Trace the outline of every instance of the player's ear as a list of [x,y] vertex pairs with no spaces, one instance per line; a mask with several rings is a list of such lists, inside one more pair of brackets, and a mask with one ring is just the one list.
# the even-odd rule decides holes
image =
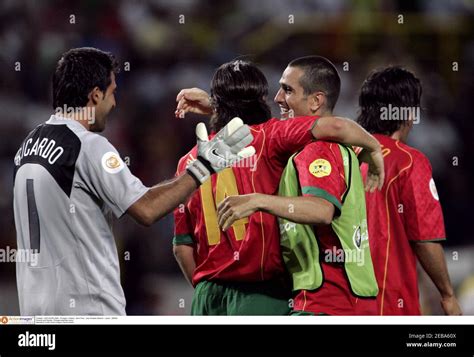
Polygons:
[[97,86],[93,88],[88,97],[90,102],[91,102],[95,105],[96,105],[104,98],[104,94]]
[[326,101],[326,97],[324,93],[322,92],[315,92],[308,96],[308,97],[311,113],[315,113],[322,107],[323,107]]

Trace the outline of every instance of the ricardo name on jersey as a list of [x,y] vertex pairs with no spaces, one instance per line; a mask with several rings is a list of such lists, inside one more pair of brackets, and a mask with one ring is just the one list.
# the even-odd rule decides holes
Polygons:
[[15,156],[14,162],[16,166],[20,166],[22,159],[29,156],[35,156],[40,157],[46,160],[49,164],[53,164],[61,157],[64,152],[64,147],[57,145],[55,140],[45,137],[38,137],[32,146],[31,145],[35,137],[31,137],[26,140],[20,148]]

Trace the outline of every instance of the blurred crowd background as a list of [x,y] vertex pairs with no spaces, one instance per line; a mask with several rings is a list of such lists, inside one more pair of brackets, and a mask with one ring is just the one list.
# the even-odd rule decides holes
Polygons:
[[[279,111],[272,101],[278,87],[278,80],[287,63],[297,57],[313,54],[323,55],[335,63],[342,77],[342,91],[334,114],[356,118],[358,92],[364,79],[372,69],[391,64],[403,65],[414,71],[423,83],[423,108],[420,123],[411,131],[410,144],[423,151],[431,161],[444,213],[447,232],[446,255],[452,279],[465,313],[474,315],[474,250],[471,206],[474,195],[474,161],[471,156],[474,151],[474,125],[470,107],[474,92],[474,0],[349,1],[345,0],[230,0],[222,1],[180,0],[133,1],[121,0],[98,1],[0,0],[0,249],[17,247],[12,207],[13,157],[26,134],[52,114],[51,93],[51,76],[62,53],[72,47],[91,46],[113,52],[124,65],[118,77],[117,107],[110,117],[104,134],[129,162],[132,171],[149,186],[174,175],[178,159],[194,145],[194,128],[199,119],[192,116],[179,120],[174,118],[175,96],[181,88],[197,86],[207,90],[214,71],[219,65],[240,56],[257,63],[268,77],[273,114],[278,117]],[[173,218],[169,216],[150,228],[142,228],[126,217],[116,222],[114,229],[121,259],[122,277],[129,314],[146,314],[180,315],[189,313],[192,291],[180,273],[172,254]],[[18,307],[14,263],[1,263],[0,268],[0,315],[18,315]],[[437,291],[425,276],[421,274],[423,312],[430,314],[440,314]]]

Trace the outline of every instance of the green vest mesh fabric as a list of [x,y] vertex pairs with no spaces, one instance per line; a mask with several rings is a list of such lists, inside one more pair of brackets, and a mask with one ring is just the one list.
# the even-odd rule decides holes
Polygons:
[[[285,219],[279,218],[282,254],[287,269],[291,275],[293,283],[293,290],[313,290],[319,288],[323,282],[323,275],[320,260],[343,263],[349,282],[352,291],[355,295],[363,297],[375,297],[378,293],[378,288],[373,268],[369,245],[366,215],[365,193],[358,160],[353,150],[339,144],[344,166],[344,172],[347,189],[341,198],[342,208],[339,216],[333,219],[331,225],[341,244],[342,250],[337,251],[336,248],[327,252],[320,252],[319,245],[312,225],[297,224]],[[279,196],[301,196],[301,189],[293,160],[296,154],[290,158],[280,181]]]

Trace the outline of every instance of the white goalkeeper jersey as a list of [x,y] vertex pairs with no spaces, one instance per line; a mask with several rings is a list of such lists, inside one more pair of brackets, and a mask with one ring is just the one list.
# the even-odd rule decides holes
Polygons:
[[120,282],[120,274],[117,250],[111,227],[112,214],[119,217],[148,190],[137,177],[132,174],[115,149],[104,137],[86,130],[79,122],[53,115],[47,122],[35,128],[24,140],[14,159],[15,168],[14,185],[14,212],[18,250],[32,252],[31,258],[16,262],[20,311],[21,315],[125,315],[125,298]]

